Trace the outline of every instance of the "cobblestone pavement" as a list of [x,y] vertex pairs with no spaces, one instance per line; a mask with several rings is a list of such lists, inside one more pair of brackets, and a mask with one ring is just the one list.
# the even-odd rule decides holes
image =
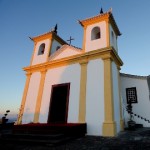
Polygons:
[[150,150],[150,128],[143,128],[138,130],[132,131],[128,131],[120,132],[116,137],[112,137],[92,136],[87,136],[80,138],[77,139],[62,145],[56,146],[47,145],[43,146],[37,144],[37,143],[34,145],[23,144],[17,143],[1,143],[1,140],[0,143],[0,150]]

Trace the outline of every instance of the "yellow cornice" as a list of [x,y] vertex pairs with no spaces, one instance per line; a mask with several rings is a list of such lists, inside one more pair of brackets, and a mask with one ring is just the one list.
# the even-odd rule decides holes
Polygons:
[[113,48],[114,47],[106,47],[106,48],[95,50],[89,52],[83,53],[68,57],[56,60],[52,60],[47,62],[35,65],[27,67],[24,67],[23,70],[29,72],[34,73],[32,72],[42,71],[44,67],[46,69],[47,69],[63,66],[69,65],[77,63],[81,63],[86,62],[90,60],[101,58],[102,59],[107,59],[109,58],[113,60],[117,65],[118,66],[122,66],[123,64],[122,60],[120,58],[116,52]]
[[121,68],[119,67],[123,65],[123,63],[121,59],[114,48],[112,46],[110,52],[103,55],[102,58],[103,59],[108,59],[109,58],[115,62],[118,68]]
[[51,31],[52,32],[48,32],[44,34],[31,38],[35,43],[46,39],[51,39],[49,40],[53,39],[57,40],[60,44],[67,44],[63,39],[58,36],[55,32]]
[[121,34],[118,27],[112,14],[113,13],[108,12],[107,13],[101,14],[98,15],[90,18],[88,18],[84,20],[79,21],[79,24],[80,22],[81,26],[86,27],[89,25],[103,21],[105,21],[111,24],[116,34],[116,35],[120,36]]
[[32,38],[31,39],[35,42],[41,41],[47,39],[51,39],[52,37],[52,32],[47,32],[49,33],[46,33],[42,35],[37,36]]
[[103,15],[100,15],[96,16],[83,20],[78,22],[84,27],[88,27],[87,26],[101,21],[105,21],[108,20],[109,16],[109,14],[107,13]]

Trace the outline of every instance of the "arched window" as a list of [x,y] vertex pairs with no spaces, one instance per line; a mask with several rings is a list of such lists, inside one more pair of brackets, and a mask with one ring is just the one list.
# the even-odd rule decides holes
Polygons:
[[45,43],[42,43],[39,47],[38,55],[40,55],[44,54],[45,48]]
[[100,28],[98,27],[94,27],[91,32],[91,40],[94,40],[102,38],[101,37]]
[[61,47],[59,46],[57,46],[56,49],[56,51]]
[[111,31],[112,40],[112,44],[115,44],[115,36],[113,31]]

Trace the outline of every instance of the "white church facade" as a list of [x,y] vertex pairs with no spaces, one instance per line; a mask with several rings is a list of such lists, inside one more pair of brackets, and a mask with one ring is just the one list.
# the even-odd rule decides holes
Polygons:
[[[79,23],[83,28],[84,31],[83,36],[83,45],[81,49],[68,44],[57,34],[57,29],[30,39],[34,42],[34,49],[30,64],[28,67],[23,68],[26,73],[26,81],[23,95],[19,114],[17,124],[40,123],[87,123],[87,135],[93,135],[114,136],[121,131],[124,130],[124,126],[126,121],[127,116],[123,107],[126,103],[126,88],[139,86],[146,86],[146,82],[144,80],[136,82],[133,86],[128,75],[120,74],[120,70],[123,63],[118,54],[117,39],[121,34],[113,16],[111,11],[108,12],[99,14],[99,15],[79,21]],[[145,94],[145,99],[149,98],[149,91],[143,91]],[[141,107],[142,103],[139,98],[138,108]],[[133,108],[137,113],[139,109]],[[146,106],[149,102],[148,100],[145,104]],[[143,124],[147,126],[149,124]],[[143,89],[141,88],[136,90]]]

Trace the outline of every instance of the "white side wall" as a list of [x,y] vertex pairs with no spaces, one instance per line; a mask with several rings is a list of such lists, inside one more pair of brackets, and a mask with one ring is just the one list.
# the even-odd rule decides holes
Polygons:
[[41,78],[40,72],[36,72],[38,73],[33,73],[31,76],[29,87],[26,99],[26,103],[25,105],[23,117],[22,119],[22,123],[24,124],[28,123],[33,122],[34,113],[35,111],[36,103],[38,92],[40,81],[40,76]]
[[[109,29],[110,27],[110,45],[114,47],[117,52],[118,52],[117,41],[117,37],[111,25],[110,25]],[[113,31],[113,36],[112,34]]]
[[[32,65],[40,64],[41,63],[46,62],[47,57],[49,52],[49,49],[51,41],[48,39],[44,40],[43,40],[37,43],[35,47],[35,50],[33,58]],[[40,55],[38,55],[39,48],[42,43],[45,43],[45,49],[44,54]]]
[[51,54],[53,54],[56,50],[57,46],[61,46],[59,47],[63,46],[58,42],[55,40],[53,40],[51,50]]
[[[105,42],[107,42],[106,37],[106,23],[107,22],[103,21],[102,22],[94,24],[88,26],[86,30],[85,45],[85,51],[87,52],[93,50],[94,50],[106,47],[107,43]],[[96,26],[100,27],[101,34],[101,38],[100,39],[92,40],[91,39],[91,32],[94,27],[96,27]]]
[[86,105],[86,116],[87,130],[87,134],[90,135],[102,135],[102,125],[104,121],[104,70],[103,72],[104,68],[103,60],[99,59],[95,60],[93,60],[88,63],[87,72],[87,82]]
[[117,130],[115,131],[119,132],[120,130],[120,105],[119,94],[118,79],[118,70],[116,65],[113,61],[112,64],[112,72],[113,86],[113,92],[114,106],[114,119],[116,123]]
[[62,67],[51,69],[48,70],[46,75],[44,89],[41,106],[39,122],[46,123],[47,123],[48,116],[50,104],[51,88],[52,85],[64,83],[70,83],[70,88],[69,103],[68,116],[68,120],[67,122],[77,123],[78,122],[79,104],[80,83],[80,65],[78,64],[73,64],[75,65],[65,66],[67,67]]
[[[139,78],[135,77],[133,78],[129,77],[121,76],[121,87],[122,95],[124,103],[124,105],[125,107],[127,103],[126,96],[126,88],[135,87],[136,87],[137,95],[137,99],[138,103],[132,104],[133,108],[133,113],[137,113],[136,114],[141,116],[150,120],[150,106],[149,93],[148,86],[146,78]],[[136,123],[140,123],[144,125],[146,127],[150,127],[150,124],[144,121],[143,120],[136,117],[134,117],[134,121],[135,119]],[[125,110],[124,112],[125,118],[126,119],[125,121],[127,122],[129,118],[128,114]]]

